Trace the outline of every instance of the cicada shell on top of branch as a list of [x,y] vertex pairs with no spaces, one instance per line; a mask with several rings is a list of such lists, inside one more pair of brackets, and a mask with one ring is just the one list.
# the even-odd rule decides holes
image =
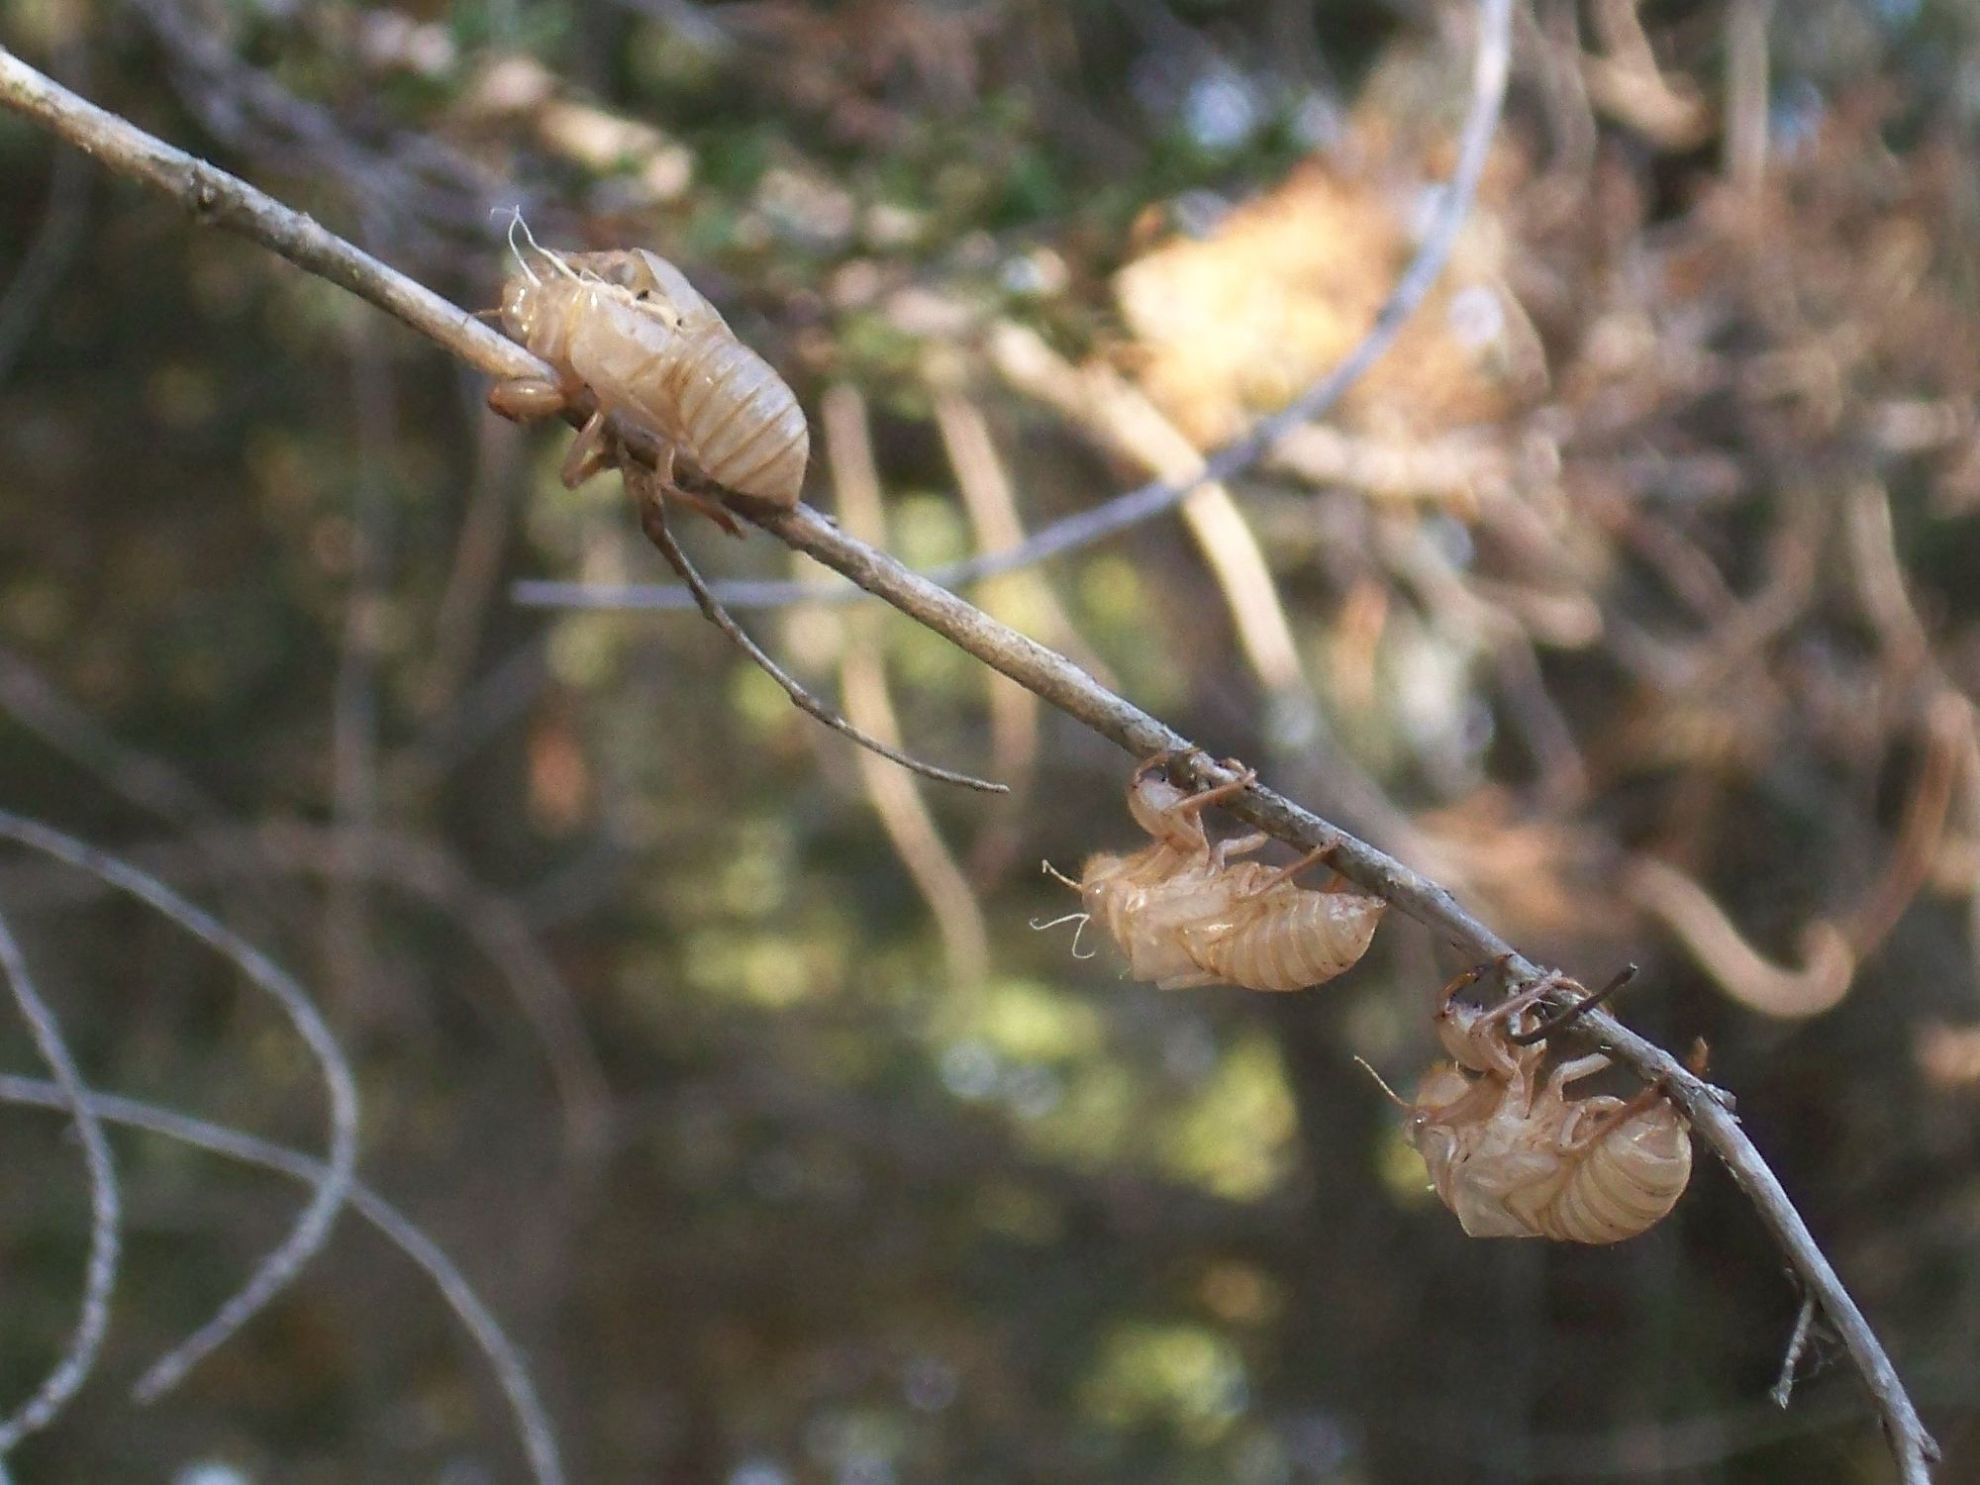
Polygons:
[[1295,886],[1292,876],[1318,859],[1318,853],[1286,869],[1233,860],[1266,844],[1263,834],[1213,843],[1201,819],[1202,810],[1244,789],[1250,777],[1191,796],[1167,780],[1159,757],[1138,767],[1128,789],[1129,811],[1155,843],[1132,855],[1097,854],[1086,863],[1079,886],[1087,912],[1100,921],[1128,957],[1131,976],[1166,989],[1225,983],[1263,991],[1292,991],[1331,980],[1364,954],[1386,905],[1382,900],[1348,890],[1314,891]]
[[673,487],[673,456],[678,453],[725,489],[783,507],[797,505],[809,455],[809,428],[792,390],[765,361],[736,337],[717,310],[672,263],[644,249],[562,254],[532,246],[503,287],[501,318],[511,335],[558,370],[560,381],[516,377],[497,384],[488,397],[495,410],[518,420],[561,415],[587,390],[597,406],[564,462],[563,479],[571,487],[618,461],[609,419],[643,429],[665,450],[658,474],[669,495],[686,502],[734,532],[738,529],[721,506]]
[[1688,1184],[1692,1158],[1688,1127],[1674,1106],[1654,1087],[1628,1100],[1605,1095],[1569,1098],[1567,1086],[1609,1068],[1609,1059],[1598,1054],[1559,1062],[1549,1072],[1547,1043],[1520,1046],[1511,1038],[1530,1028],[1533,1008],[1554,983],[1549,980],[1485,1011],[1455,1000],[1468,975],[1450,986],[1438,1016],[1438,1036],[1455,1060],[1435,1065],[1422,1079],[1408,1113],[1406,1136],[1426,1162],[1435,1192],[1473,1237],[1539,1237],[1590,1244],[1614,1243],[1645,1231],[1669,1213]]

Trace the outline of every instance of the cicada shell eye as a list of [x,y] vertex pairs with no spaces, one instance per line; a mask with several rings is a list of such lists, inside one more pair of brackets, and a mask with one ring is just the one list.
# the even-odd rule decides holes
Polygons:
[[619,254],[599,255],[607,261],[599,268],[599,276],[616,287],[636,291],[646,286],[639,265],[630,255]]
[[712,305],[676,266],[664,258],[648,250],[640,249],[629,255],[638,259],[642,283],[638,286],[650,289],[657,297],[671,303],[684,319],[693,320],[705,313],[719,319]]

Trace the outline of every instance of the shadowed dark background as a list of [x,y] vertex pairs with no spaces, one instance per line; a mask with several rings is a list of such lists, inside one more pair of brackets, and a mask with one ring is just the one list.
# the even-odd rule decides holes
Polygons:
[[[1607,1250],[1465,1239],[1354,1054],[1406,1089],[1429,1058],[1433,993],[1464,966],[1399,917],[1340,983],[1291,997],[1137,986],[1093,927],[1070,954],[1072,895],[1036,869],[1135,843],[1120,797],[1131,761],[876,604],[741,615],[813,687],[922,756],[1012,782],[1010,802],[910,782],[806,719],[692,612],[563,612],[514,602],[512,581],[661,582],[614,481],[560,489],[561,432],[512,428],[482,409],[486,385],[372,310],[0,117],[0,803],[116,850],[206,905],[308,983],[359,1073],[366,1179],[445,1247],[527,1354],[575,1481],[867,1485],[945,1482],[1882,1481],[1892,1470],[1857,1380],[1818,1329],[1790,1410],[1768,1403],[1799,1302],[1752,1211],[1709,1158],[1661,1228]],[[1980,24],[1959,3],[1535,3],[1518,11],[1511,96],[1477,204],[1432,300],[1332,418],[1222,493],[970,595],[1214,749],[1443,880],[1526,952],[1595,982],[1637,960],[1624,1018],[1679,1051],[1697,1038],[1946,1444],[1945,1481],[1980,1478],[1980,757],[1969,698],[1980,683]],[[37,0],[0,9],[0,41],[96,101],[264,186],[464,305],[494,303],[512,203],[546,244],[653,247],[679,263],[795,388],[813,422],[812,500],[917,566],[964,556],[1181,466],[1310,385],[1353,345],[1417,244],[1470,99],[1471,6],[992,0],[633,0],[411,7]],[[129,1243],[105,1365],[59,1423],[8,1461],[17,1483],[524,1479],[500,1393],[419,1270],[352,1218],[290,1293],[162,1403],[134,1409],[123,1386],[224,1298],[294,1215],[297,1188],[147,1135],[117,1134]],[[321,1151],[323,1095],[295,1039],[236,973],[155,915],[9,848],[0,902],[92,1083]],[[87,1234],[85,1187],[60,1119],[0,1110],[0,1399],[29,1393],[73,1320]],[[711,575],[808,577],[767,537],[734,541],[686,532]],[[37,1071],[27,1033],[8,1022],[3,1066]]]

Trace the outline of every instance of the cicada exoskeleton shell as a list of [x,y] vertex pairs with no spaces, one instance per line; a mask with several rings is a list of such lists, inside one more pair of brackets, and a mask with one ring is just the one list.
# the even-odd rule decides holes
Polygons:
[[722,317],[674,265],[650,251],[636,250],[562,254],[537,250],[538,266],[524,258],[504,286],[502,317],[511,334],[567,378],[567,392],[589,390],[601,412],[638,427],[692,462],[709,479],[731,491],[789,508],[798,502],[809,455],[809,429],[794,393],[765,361],[736,337]]
[[1601,1245],[1639,1235],[1668,1214],[1688,1184],[1692,1158],[1688,1127],[1679,1111],[1655,1089],[1627,1101],[1609,1095],[1569,1098],[1568,1085],[1608,1068],[1610,1060],[1598,1054],[1568,1061],[1545,1073],[1546,1045],[1520,1046],[1510,1034],[1546,987],[1542,985],[1486,1012],[1464,1006],[1447,992],[1437,1031],[1456,1060],[1435,1065],[1422,1081],[1409,1111],[1405,1135],[1425,1160],[1435,1192],[1472,1237],[1534,1237]]
[[1123,950],[1133,977],[1170,989],[1224,983],[1270,992],[1300,989],[1329,980],[1360,960],[1387,905],[1381,899],[1349,891],[1318,892],[1296,886],[1288,871],[1230,859],[1266,843],[1263,835],[1225,843],[1212,842],[1200,816],[1205,805],[1249,781],[1191,796],[1166,779],[1158,759],[1142,765],[1129,782],[1129,813],[1156,841],[1132,855],[1101,854],[1087,861],[1080,884],[1085,906]]

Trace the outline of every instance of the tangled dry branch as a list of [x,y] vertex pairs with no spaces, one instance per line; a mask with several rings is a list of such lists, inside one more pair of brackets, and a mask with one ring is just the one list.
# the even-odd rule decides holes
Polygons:
[[[238,232],[395,315],[473,367],[495,376],[543,375],[543,364],[460,309],[248,185],[92,106],[0,51],[0,101],[96,156],[105,165],[183,202],[197,219]],[[1068,659],[992,618],[946,588],[849,535],[809,507],[772,511],[738,498],[733,507],[789,546],[818,560],[1139,758],[1176,752],[1192,782],[1205,788],[1238,778],[1169,726],[1111,691]],[[1576,1023],[1587,1038],[1649,1081],[1661,1081],[1701,1139],[1720,1156],[1756,1209],[1805,1291],[1829,1322],[1874,1398],[1906,1484],[1926,1481],[1938,1452],[1884,1349],[1776,1178],[1731,1111],[1731,1099],[1600,1009]],[[1304,851],[1327,847],[1335,869],[1475,960],[1496,960],[1508,987],[1536,983],[1546,974],[1461,905],[1447,889],[1268,788],[1253,784],[1231,801],[1232,813]],[[1291,409],[1216,456],[1186,485],[1156,484],[1100,506],[1071,532],[1087,540],[1171,507],[1204,480],[1225,478],[1259,457],[1288,427],[1312,417],[1373,361],[1436,272],[1436,262],[1420,256],[1384,310],[1373,335]],[[1473,117],[1488,135],[1504,81],[1509,0],[1484,0]],[[996,571],[1072,545],[1062,527],[1040,537],[998,557]],[[1465,158],[1483,148],[1467,132]],[[976,566],[944,577],[981,576]]]

